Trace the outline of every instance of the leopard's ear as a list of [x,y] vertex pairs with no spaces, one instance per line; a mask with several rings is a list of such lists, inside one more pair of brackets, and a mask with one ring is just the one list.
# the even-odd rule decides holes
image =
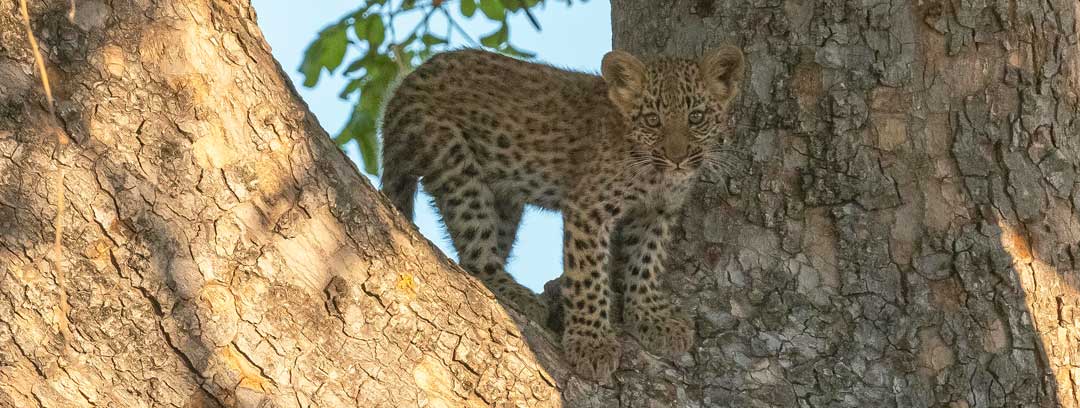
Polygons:
[[639,98],[644,88],[646,79],[646,68],[640,60],[627,52],[615,50],[607,53],[603,58],[601,68],[602,76],[608,87],[609,97],[615,105],[619,107],[625,114],[632,110],[637,98]]
[[743,78],[744,64],[744,57],[741,50],[733,46],[725,46],[707,53],[699,63],[703,79],[717,98],[725,105],[735,96],[738,90],[739,84]]

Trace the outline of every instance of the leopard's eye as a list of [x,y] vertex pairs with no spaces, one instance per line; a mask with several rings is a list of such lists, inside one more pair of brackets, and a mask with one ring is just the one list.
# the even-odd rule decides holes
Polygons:
[[650,127],[658,127],[660,124],[660,116],[655,113],[649,113],[644,116],[645,123]]
[[702,111],[696,110],[689,113],[688,120],[691,125],[696,125],[701,124],[704,120],[704,115]]

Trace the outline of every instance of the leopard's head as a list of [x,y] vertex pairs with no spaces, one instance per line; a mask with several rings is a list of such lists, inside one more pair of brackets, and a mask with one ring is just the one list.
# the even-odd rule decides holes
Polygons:
[[738,91],[744,68],[744,59],[741,51],[734,47],[727,46],[708,52],[699,60],[664,58],[642,60],[624,51],[612,51],[605,55],[602,64],[602,75],[607,86],[609,98],[622,114],[629,130],[627,135],[633,142],[635,148],[626,167],[630,169],[653,169],[672,179],[687,179],[711,159],[721,146],[729,104]]

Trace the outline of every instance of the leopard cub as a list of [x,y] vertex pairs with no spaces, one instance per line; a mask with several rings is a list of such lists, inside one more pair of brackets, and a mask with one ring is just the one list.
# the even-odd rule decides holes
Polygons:
[[738,90],[744,68],[743,55],[737,48],[724,47],[696,60],[671,58],[640,58],[615,50],[603,57],[601,76],[564,70],[477,50],[460,50],[436,55],[405,77],[385,108],[382,127],[384,167],[383,189],[398,209],[411,218],[418,181],[433,196],[464,268],[481,279],[498,296],[540,323],[548,313],[537,295],[513,281],[504,269],[525,204],[561,211],[564,221],[562,294],[564,314],[562,341],[567,360],[579,375],[604,380],[617,368],[620,352],[609,314],[611,299],[607,270],[611,232],[620,222],[630,258],[625,269],[624,324],[647,350],[661,355],[685,352],[693,344],[693,325],[676,310],[660,285],[670,228],[695,174],[717,160],[729,103]]

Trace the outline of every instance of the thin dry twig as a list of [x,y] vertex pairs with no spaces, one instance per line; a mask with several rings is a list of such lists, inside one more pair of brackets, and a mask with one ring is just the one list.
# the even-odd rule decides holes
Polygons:
[[[34,35],[30,21],[26,0],[20,0],[20,10],[28,42],[32,51],[46,97],[50,113],[55,117],[55,103],[53,98],[50,84],[43,58],[42,58],[38,44]],[[66,136],[62,132],[58,132],[58,142],[64,145],[68,144]]]
[[[54,222],[55,232],[53,246],[54,254],[52,264],[60,298],[58,304],[61,316],[58,320],[60,332],[70,343],[71,338],[69,330],[67,317],[69,309],[66,290],[63,288],[64,276],[62,268],[63,253],[62,249],[63,217],[65,202],[64,180],[65,174],[64,169],[58,165],[58,175],[55,188],[55,195],[57,203],[57,212]],[[58,119],[55,110],[55,103],[44,61],[32,29],[26,0],[20,0],[20,10],[28,42],[32,51],[46,97],[49,111],[54,119]],[[70,141],[65,132],[56,129],[58,148],[68,145]],[[69,18],[74,18],[74,0],[72,0],[72,8],[69,14]]]

